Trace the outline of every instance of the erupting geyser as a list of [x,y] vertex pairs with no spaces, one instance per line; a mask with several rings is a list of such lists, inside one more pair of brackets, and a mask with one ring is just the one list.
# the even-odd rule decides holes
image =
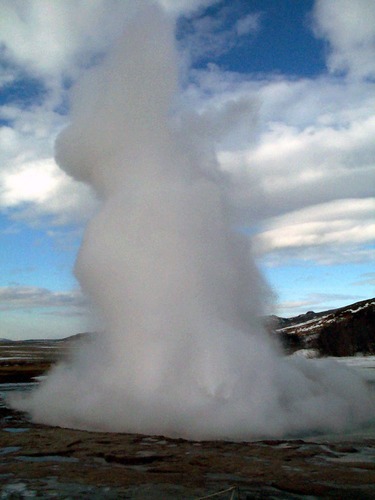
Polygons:
[[99,66],[90,70],[73,94],[72,123],[57,139],[57,161],[69,174],[92,185],[102,200],[101,209],[89,223],[76,265],[76,274],[106,325],[106,332],[79,352],[70,363],[56,365],[42,385],[27,397],[14,399],[13,406],[29,412],[35,421],[74,428],[161,434],[196,439],[250,439],[262,436],[279,436],[314,431],[341,430],[365,421],[373,415],[371,397],[363,381],[344,367],[321,361],[289,360],[281,356],[256,318],[262,315],[262,297],[265,287],[250,258],[246,243],[231,228],[209,148],[190,139],[181,120],[177,120],[177,69],[172,23],[154,6],[141,11],[108,58]]

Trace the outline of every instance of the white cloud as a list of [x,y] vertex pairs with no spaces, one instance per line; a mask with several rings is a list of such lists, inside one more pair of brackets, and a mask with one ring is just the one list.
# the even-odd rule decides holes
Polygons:
[[59,115],[54,109],[59,99],[53,92],[47,94],[42,102],[24,109],[14,104],[0,107],[0,118],[8,124],[0,127],[0,209],[14,217],[26,219],[29,223],[36,223],[45,216],[52,216],[49,222],[58,224],[81,221],[89,217],[95,203],[94,196],[88,187],[74,181],[63,172],[56,164],[53,159],[54,141],[56,136],[66,123],[66,117]]
[[54,197],[60,185],[66,183],[66,175],[57,169],[52,160],[42,160],[23,164],[16,170],[4,176],[0,202],[3,206],[10,207],[19,205],[26,202],[43,203],[50,197]]
[[183,13],[188,13],[200,8],[208,7],[208,6],[219,2],[221,0],[158,0],[158,3],[164,7],[167,11],[173,13],[171,14],[177,15]]
[[[47,79],[65,76],[76,77],[82,66],[87,66],[91,58],[106,51],[121,34],[137,9],[147,2],[142,1],[132,2],[120,0],[45,0],[0,0],[0,42],[3,46],[3,55],[13,65],[18,65],[30,73]],[[154,0],[175,16],[214,3],[218,0]]]
[[375,78],[375,4],[373,0],[317,0],[314,9],[315,33],[329,42],[330,48],[327,61],[329,70],[333,72],[348,72],[351,76]]
[[[375,135],[375,122],[372,110],[375,106],[372,83],[322,77],[312,80],[290,81],[284,78],[254,81],[229,75],[223,76],[213,71],[199,74],[201,90],[214,89],[216,105],[236,100],[259,100],[257,113],[247,120],[238,113],[242,130],[228,140],[223,140],[219,146],[219,159],[222,169],[232,176],[232,199],[243,226],[248,226],[248,234],[254,234],[254,226],[262,233],[254,240],[259,255],[267,254],[268,265],[276,265],[293,258],[316,261],[322,264],[369,261],[374,255],[371,244],[375,239],[373,219],[374,207],[375,146],[373,139]],[[189,91],[199,102],[199,94]]]
[[52,158],[19,163],[12,168],[0,173],[0,206],[4,209],[13,209],[13,217],[26,219],[32,223],[44,216],[54,217],[52,223],[59,224],[67,223],[71,221],[85,220],[90,216],[95,205],[94,198],[88,187],[73,180],[64,173],[55,163]]
[[70,310],[72,314],[83,313],[88,303],[79,290],[53,292],[53,291],[43,288],[28,286],[9,286],[7,287],[0,287],[0,310],[4,311],[21,309],[28,310],[38,308],[63,308],[66,312]]
[[[370,198],[374,193],[375,147],[373,139],[375,135],[375,122],[372,112],[375,102],[366,85],[342,83],[334,101],[326,108],[325,103],[337,87],[337,83],[327,80],[308,84],[297,82],[259,82],[260,90],[256,93],[249,84],[248,100],[257,94],[263,96],[259,109],[255,130],[243,121],[244,130],[249,131],[250,140],[246,144],[244,132],[237,135],[241,140],[236,142],[233,137],[230,143],[221,145],[219,157],[222,169],[232,175],[234,185],[232,199],[245,225],[263,224],[270,217],[337,200]],[[238,94],[245,95],[247,82],[240,84]],[[284,121],[280,120],[282,104],[286,104]],[[287,91],[287,101],[293,103],[290,108],[285,101],[285,91]],[[281,87],[281,92],[275,92],[275,87]],[[362,101],[359,91],[364,90]],[[350,93],[354,98],[348,100]]]
[[88,306],[87,301],[79,290],[55,291],[40,287],[15,285],[15,286],[0,287],[0,309],[2,318],[1,329],[1,337],[15,339],[32,338],[63,338],[79,332],[93,331],[95,325],[87,319]]
[[299,210],[271,220],[267,225],[267,229],[259,234],[255,239],[255,246],[258,252],[265,253],[276,250],[294,248],[328,246],[352,245],[368,243],[375,240],[375,222],[373,216],[375,212],[375,198],[371,199],[341,200]]
[[[339,129],[334,127],[318,125],[307,127],[302,130],[279,123],[270,123],[270,131],[263,133],[259,146],[248,152],[247,161],[249,165],[258,165],[264,175],[262,185],[265,192],[274,194],[284,192],[295,188],[304,189],[306,185],[310,187],[331,180],[333,176],[336,182],[341,176],[345,178],[362,175],[370,182],[370,177],[373,173],[375,153],[375,145],[373,139],[375,135],[375,118],[371,116],[358,122],[353,122]],[[353,189],[358,190],[358,181]],[[361,187],[366,191],[365,186]]]
[[360,276],[360,280],[353,283],[352,284],[352,285],[359,286],[367,286],[371,285],[375,287],[375,272],[367,272],[369,273],[365,273]]
[[258,32],[260,28],[261,15],[257,13],[244,14],[241,18],[234,18],[233,14],[238,14],[236,8],[227,3],[219,7],[215,13],[207,15],[205,12],[199,11],[184,20],[183,28],[180,34],[180,45],[188,55],[189,59],[195,61],[207,58],[215,58],[228,52],[243,40],[243,37],[255,36]]
[[338,304],[342,304],[344,303],[348,304],[363,299],[359,296],[346,294],[326,293],[311,293],[306,296],[298,300],[283,301],[278,304],[279,314],[288,316],[295,316],[299,314],[304,314],[308,311],[314,310],[316,312],[332,309],[339,307]]
[[13,64],[20,65],[29,72],[44,77],[49,76],[72,75],[87,57],[103,50],[122,32],[127,17],[132,11],[131,3],[114,0],[56,0],[52,2],[48,0],[34,0],[30,2],[26,0],[2,0],[0,4],[0,40],[3,44],[6,57]]
[[53,104],[48,99],[41,105],[24,110],[13,106],[5,106],[0,109],[0,118],[7,120],[12,124],[0,128],[0,209],[7,211],[14,217],[23,218],[32,223],[37,223],[39,219],[45,216],[53,216],[50,222],[59,224],[84,220],[89,216],[95,204],[94,196],[88,187],[75,181],[66,175],[56,164],[53,159],[53,144],[56,135],[65,123],[65,119],[52,110]]
[[238,20],[235,25],[235,29],[238,35],[240,36],[257,33],[260,27],[260,14],[249,14],[244,17]]

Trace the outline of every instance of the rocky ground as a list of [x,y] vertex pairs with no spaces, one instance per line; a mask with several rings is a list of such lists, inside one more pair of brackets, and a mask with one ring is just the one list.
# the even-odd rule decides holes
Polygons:
[[3,407],[1,418],[0,478],[2,483],[0,498],[107,498],[196,499],[224,491],[218,498],[224,499],[275,498],[301,498],[305,496],[320,498],[375,498],[375,439],[355,439],[335,441],[303,440],[260,441],[247,443],[219,442],[194,442],[178,439],[168,439],[161,436],[89,432],[57,428],[32,424],[22,415]]
[[[26,416],[7,408],[3,399],[7,391],[0,391],[3,397],[0,403],[0,499],[34,498],[141,499],[197,499],[202,498],[235,499],[272,498],[277,499],[312,498],[369,499],[375,497],[375,439],[368,437],[325,438],[257,441],[236,443],[219,441],[197,442],[153,436],[113,433],[90,432],[45,426],[31,423]],[[14,384],[2,388],[15,389]]]

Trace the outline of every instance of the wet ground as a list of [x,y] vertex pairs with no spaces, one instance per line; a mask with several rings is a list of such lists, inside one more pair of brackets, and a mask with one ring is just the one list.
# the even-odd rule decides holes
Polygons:
[[[13,411],[2,404],[0,426],[0,498],[59,498],[116,499],[120,498],[149,499],[196,499],[217,493],[224,492],[212,498],[230,499],[277,498],[338,498],[369,499],[375,497],[375,439],[364,437],[321,439],[259,441],[246,443],[220,442],[195,442],[158,436],[91,432],[50,427],[30,423],[25,415]],[[3,386],[2,396],[15,389],[14,385]]]

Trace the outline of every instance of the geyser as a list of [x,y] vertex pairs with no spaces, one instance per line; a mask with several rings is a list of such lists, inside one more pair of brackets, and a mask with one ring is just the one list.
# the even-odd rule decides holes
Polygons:
[[141,11],[107,59],[99,66],[91,69],[75,89],[72,101],[72,124],[57,138],[57,162],[72,176],[91,184],[102,200],[101,208],[88,225],[76,265],[76,275],[104,322],[106,332],[80,350],[69,363],[59,363],[40,386],[28,396],[13,398],[13,407],[28,411],[36,422],[75,428],[160,434],[197,439],[251,439],[262,436],[278,436],[315,431],[339,431],[367,420],[375,413],[371,396],[360,377],[341,366],[324,361],[289,360],[281,355],[257,319],[262,315],[265,286],[251,258],[246,242],[232,230],[209,144],[198,143],[197,135],[192,139],[184,128],[184,119],[175,119],[178,112],[177,66],[172,23],[156,6]]

